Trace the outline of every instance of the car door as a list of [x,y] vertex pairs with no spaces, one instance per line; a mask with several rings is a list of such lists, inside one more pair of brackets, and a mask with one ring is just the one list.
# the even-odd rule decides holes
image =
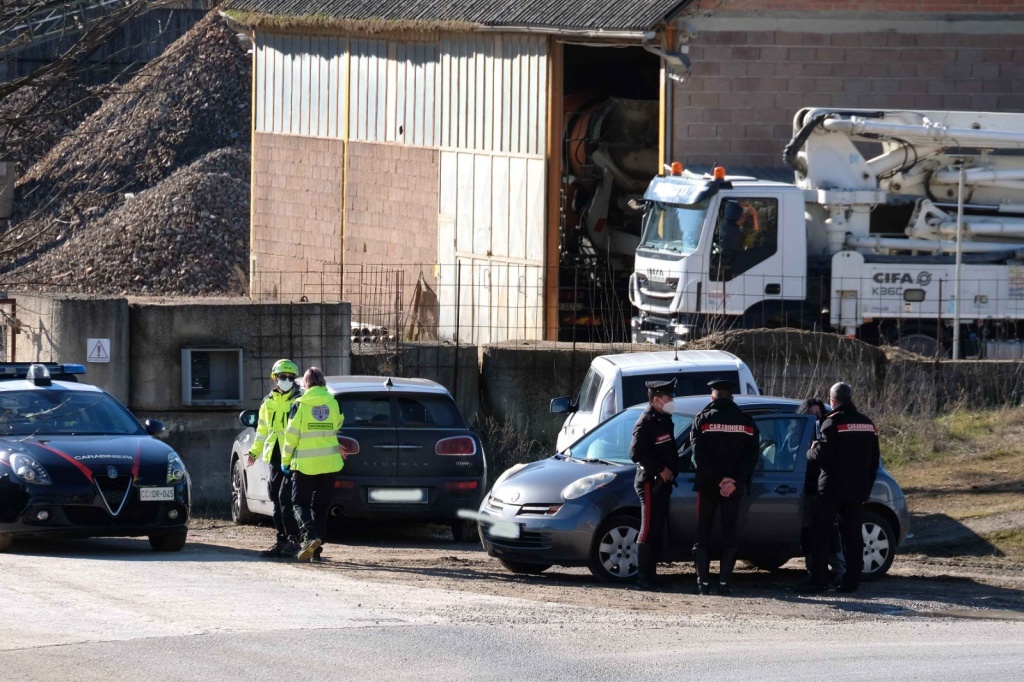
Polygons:
[[696,493],[693,489],[695,473],[689,439],[691,417],[677,414],[672,416],[678,435],[680,462],[680,472],[676,479],[676,487],[673,488],[670,501],[668,534],[670,539],[665,548],[668,558],[690,557],[696,534]]
[[263,461],[262,456],[258,456],[255,460],[253,464],[245,469],[246,483],[246,497],[251,500],[265,503],[269,503],[269,491],[270,465]]
[[760,456],[745,503],[739,531],[741,555],[797,556],[800,552],[800,541],[803,481],[807,451],[814,433],[815,418],[811,415],[799,414],[775,414],[754,417],[760,433]]
[[384,391],[344,393],[335,395],[345,420],[338,436],[353,439],[358,445],[358,452],[346,458],[341,476],[383,477],[396,477],[398,470],[398,436],[393,402],[389,393]]

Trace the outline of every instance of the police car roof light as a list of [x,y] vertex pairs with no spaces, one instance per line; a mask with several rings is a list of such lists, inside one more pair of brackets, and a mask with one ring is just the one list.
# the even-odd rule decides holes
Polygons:
[[71,375],[86,374],[86,369],[84,365],[78,364],[36,363],[27,363],[5,362],[0,364],[0,379],[9,378],[29,378],[29,373],[32,367],[41,367],[50,375]]
[[28,369],[26,375],[27,380],[37,386],[47,386],[51,385],[51,377],[47,368],[41,364],[32,364]]

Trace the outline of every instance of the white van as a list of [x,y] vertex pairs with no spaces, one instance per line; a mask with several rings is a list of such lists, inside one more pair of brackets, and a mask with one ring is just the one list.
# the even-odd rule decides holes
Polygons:
[[549,410],[554,414],[568,413],[568,417],[558,435],[556,449],[561,451],[612,415],[630,406],[647,401],[646,381],[677,379],[676,396],[711,394],[707,383],[715,379],[730,380],[738,386],[740,394],[759,395],[759,390],[750,370],[742,360],[727,351],[679,351],[642,352],[600,356],[594,359],[582,385],[576,402],[568,396],[552,399]]

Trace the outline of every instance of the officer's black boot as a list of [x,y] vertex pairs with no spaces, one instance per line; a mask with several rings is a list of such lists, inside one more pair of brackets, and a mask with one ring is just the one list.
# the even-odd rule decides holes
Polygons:
[[655,591],[659,589],[656,577],[656,568],[653,554],[649,545],[645,543],[641,543],[637,545],[638,561],[638,572],[636,582],[637,589],[649,591]]
[[736,561],[737,552],[736,548],[727,548],[722,550],[720,562],[720,570],[718,588],[719,595],[726,596],[731,595],[731,589],[729,585]]
[[695,566],[697,574],[698,586],[698,593],[702,595],[706,595],[710,594],[710,553],[709,549],[701,547],[694,547],[695,562]]

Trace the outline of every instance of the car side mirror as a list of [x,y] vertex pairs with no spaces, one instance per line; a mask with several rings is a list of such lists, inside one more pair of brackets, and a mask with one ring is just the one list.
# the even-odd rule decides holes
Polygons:
[[550,401],[550,413],[555,414],[573,413],[577,411],[577,407],[569,396],[564,396],[562,397],[555,398]]
[[147,419],[144,424],[145,429],[148,434],[152,436],[156,436],[159,435],[165,431],[165,426],[161,421],[153,419]]
[[246,410],[240,413],[239,420],[243,426],[253,428],[255,428],[258,422],[258,411],[250,409],[251,410]]

